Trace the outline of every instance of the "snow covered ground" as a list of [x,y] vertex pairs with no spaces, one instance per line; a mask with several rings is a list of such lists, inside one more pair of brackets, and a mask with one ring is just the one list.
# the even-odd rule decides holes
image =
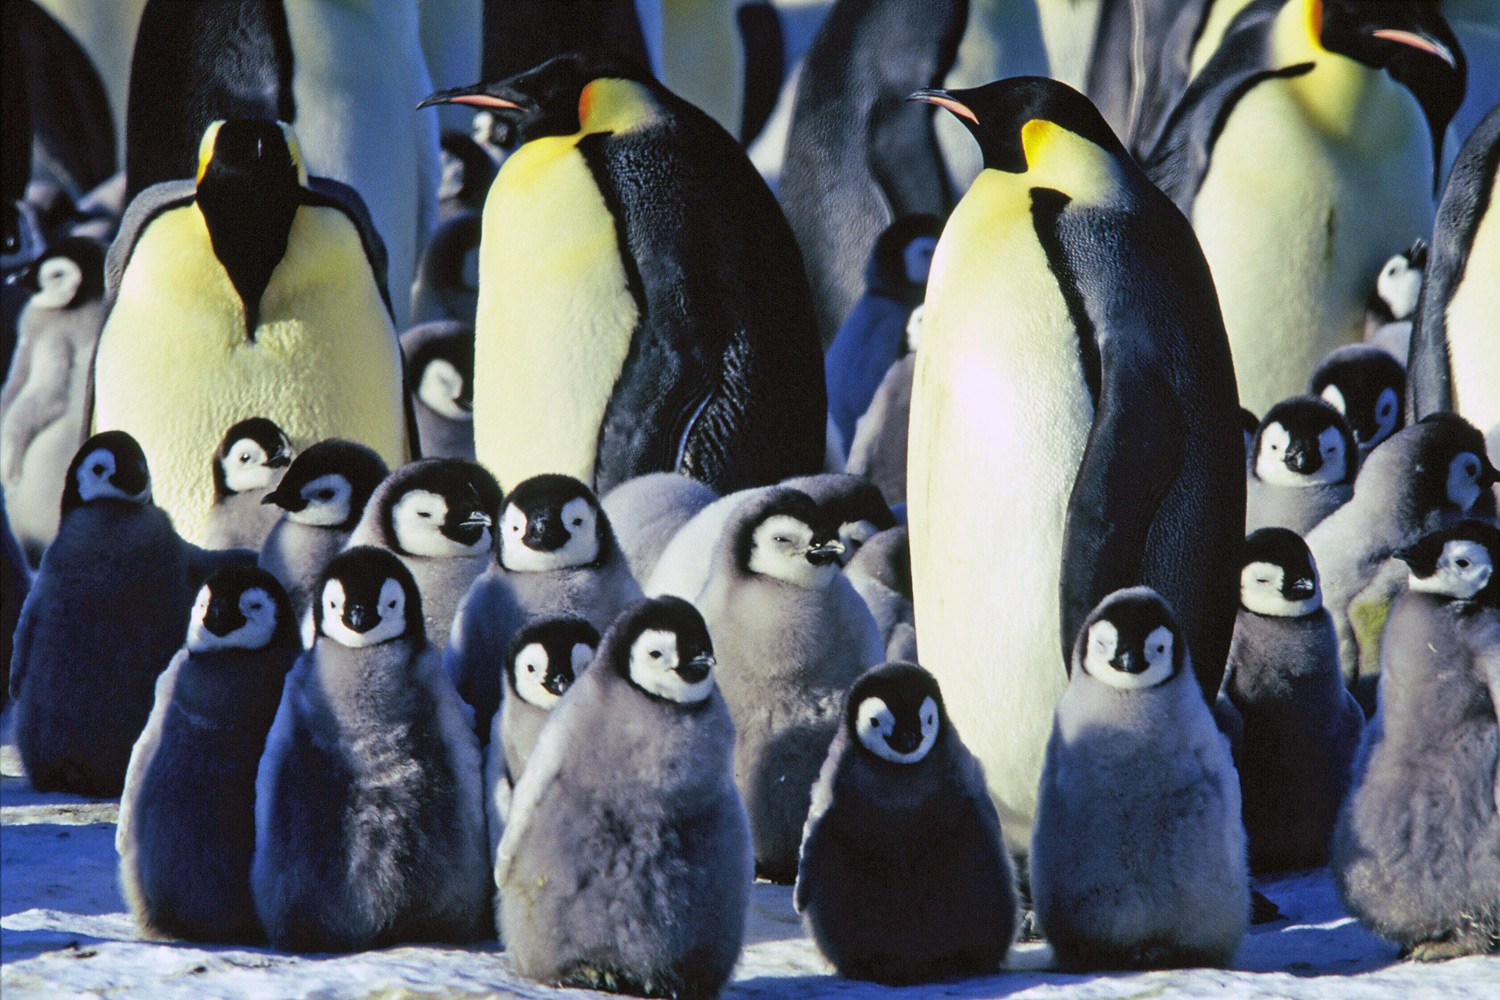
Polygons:
[[[117,803],[34,793],[21,775],[13,745],[6,744],[0,761],[0,990],[6,1000],[100,996],[149,1000],[213,997],[229,1000],[429,1000],[508,996],[525,998],[597,996],[586,992],[547,989],[518,976],[494,948],[401,947],[350,956],[295,956],[254,949],[141,942],[116,890],[113,838]],[[1014,947],[1006,971],[991,977],[894,990],[831,976],[792,912],[790,888],[759,884],[754,892],[747,948],[725,997],[788,1000],[827,998],[1073,998],[1093,1000],[1230,996],[1322,1000],[1385,998],[1408,1000],[1495,1000],[1500,997],[1500,958],[1469,958],[1427,967],[1399,962],[1394,948],[1365,931],[1343,913],[1326,872],[1317,870],[1257,883],[1287,919],[1251,930],[1232,969],[1081,976],[1049,971],[1050,953],[1044,944]]]

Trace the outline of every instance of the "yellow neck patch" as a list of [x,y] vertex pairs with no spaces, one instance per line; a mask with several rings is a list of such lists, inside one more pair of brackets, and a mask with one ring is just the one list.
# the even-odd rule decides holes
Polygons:
[[585,85],[580,94],[579,107],[580,135],[605,132],[625,132],[645,127],[663,117],[661,109],[648,87],[637,82],[614,78],[600,78]]
[[1118,186],[1117,168],[1112,156],[1095,143],[1053,122],[1042,119],[1032,119],[1022,126],[1021,137],[1028,170],[1019,176],[1028,187],[1043,186],[1061,191],[1075,201],[1085,204],[1098,204],[1107,201]]
[[1346,135],[1362,127],[1360,116],[1378,85],[1381,73],[1345,56],[1328,51],[1320,41],[1324,0],[1292,0],[1278,14],[1272,26],[1271,49],[1275,66],[1282,67],[1309,62],[1316,64],[1312,71],[1285,81],[1312,125],[1327,133]]

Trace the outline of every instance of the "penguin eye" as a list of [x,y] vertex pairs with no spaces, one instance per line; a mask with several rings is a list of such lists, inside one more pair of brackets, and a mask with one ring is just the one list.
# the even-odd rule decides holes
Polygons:
[[91,470],[95,476],[102,476],[105,471],[105,466],[102,464],[95,464]]
[[533,674],[537,673],[537,669],[536,665],[532,663],[527,663],[526,667],[529,674]]
[[789,537],[778,535],[774,537],[774,541],[779,544],[789,544]]
[[1255,582],[1261,584],[1268,584],[1272,581],[1267,576],[1255,577]]
[[1466,569],[1470,567],[1470,561],[1467,559],[1461,558],[1456,561],[1457,568]]
[[575,518],[572,522],[573,527],[581,526],[583,523],[583,518]]
[[649,654],[652,659],[658,659],[658,660],[662,658],[662,652],[659,650],[651,650]]
[[325,501],[333,499],[334,493],[331,489],[321,489],[315,493],[316,500],[317,499]]

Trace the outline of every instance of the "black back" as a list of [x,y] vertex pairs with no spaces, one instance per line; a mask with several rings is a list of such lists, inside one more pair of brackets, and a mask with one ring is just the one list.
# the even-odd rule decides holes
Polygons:
[[645,66],[649,61],[644,35],[632,0],[594,0],[567,2],[556,0],[484,0],[483,11],[481,78],[487,80],[499,80],[526,71],[560,54],[583,50],[603,50],[617,53]]

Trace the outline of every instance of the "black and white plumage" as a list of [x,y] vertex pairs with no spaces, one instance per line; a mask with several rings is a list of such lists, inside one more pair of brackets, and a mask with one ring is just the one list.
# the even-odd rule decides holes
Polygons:
[[205,546],[212,549],[245,548],[260,551],[282,511],[262,502],[280,481],[294,455],[289,438],[275,423],[265,418],[256,417],[242,421],[229,428],[212,460],[214,503],[207,516],[204,531]]
[[473,424],[473,323],[453,320],[435,320],[414,327],[401,334],[401,345],[406,362],[413,409],[420,438],[422,454],[427,457],[450,457],[474,460]]
[[913,663],[892,662],[865,673],[848,692],[841,722],[812,793],[812,802],[802,842],[794,902],[820,950],[843,976],[892,984],[924,982],[955,976],[994,973],[1005,955],[1017,925],[1017,903],[1010,861],[979,762],[969,753],[947,717],[936,680]]
[[1266,527],[1284,527],[1303,535],[1352,497],[1360,462],[1357,440],[1340,410],[1326,400],[1301,395],[1278,403],[1267,412],[1257,431],[1247,472],[1246,532]]
[[264,939],[250,896],[250,870],[255,844],[254,802],[257,767],[281,696],[285,675],[301,651],[295,620],[283,589],[270,574],[257,568],[228,568],[215,573],[198,593],[184,645],[157,681],[155,705],[130,758],[116,836],[121,888],[138,925],[146,935],[253,944]]
[[487,936],[486,909],[490,896],[478,749],[461,704],[423,632],[420,595],[410,574],[392,552],[361,546],[337,556],[322,575],[312,616],[317,638],[290,671],[256,779],[256,849],[250,880],[256,911],[273,948],[296,951],[354,951],[408,941],[469,941]]
[[719,493],[706,484],[678,472],[660,472],[634,477],[611,489],[601,500],[627,561],[638,581],[648,581],[658,561],[676,533],[702,510],[720,499]]
[[1384,350],[1405,367],[1408,357],[1413,323],[1421,292],[1428,255],[1428,246],[1425,239],[1417,238],[1410,248],[1394,255],[1383,265],[1369,294],[1365,324],[1365,341]]
[[914,643],[915,616],[913,604],[909,537],[907,526],[901,525],[884,530],[869,538],[847,564],[844,574],[871,612],[881,633],[888,660],[904,659],[916,662]]
[[715,681],[714,647],[700,615],[686,602],[670,597],[640,602],[624,613],[606,635],[593,662],[554,709],[515,791],[515,804],[495,861],[499,929],[515,967],[529,977],[556,985],[601,988],[637,995],[699,1000],[719,993],[740,952],[753,873],[748,822],[732,777],[734,726]]
[[1405,424],[1405,368],[1387,350],[1370,344],[1351,344],[1330,352],[1314,371],[1308,389],[1309,394],[1323,398],[1345,416],[1357,442],[1361,459]]

